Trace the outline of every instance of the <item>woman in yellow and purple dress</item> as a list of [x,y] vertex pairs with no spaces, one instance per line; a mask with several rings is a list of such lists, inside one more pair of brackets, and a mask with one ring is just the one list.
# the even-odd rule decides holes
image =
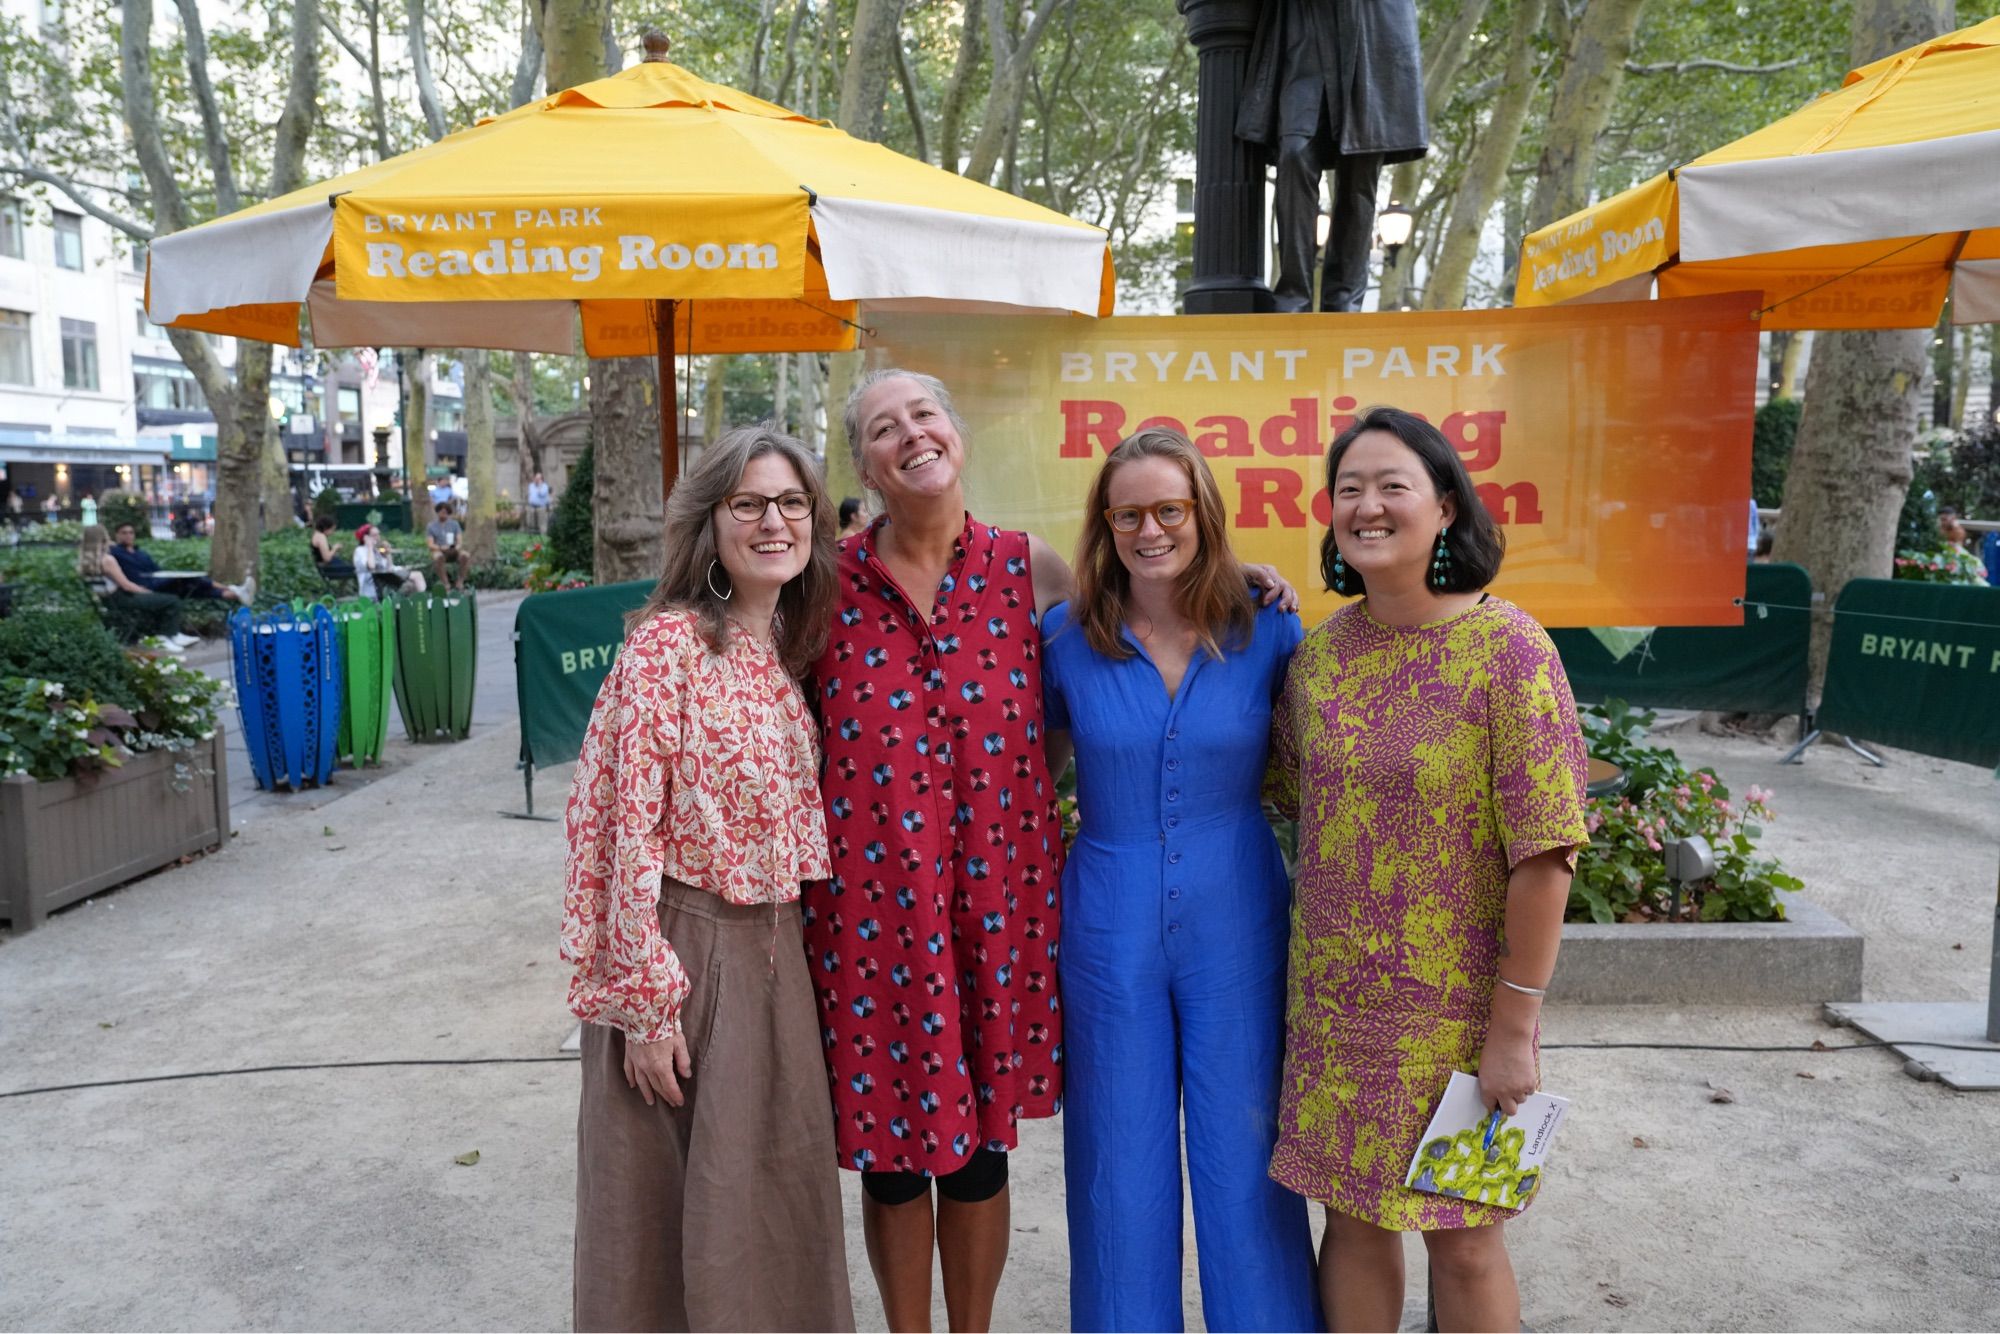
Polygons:
[[1293,659],[1273,721],[1270,795],[1299,821],[1285,1060],[1272,1178],[1328,1208],[1319,1282],[1330,1329],[1396,1329],[1403,1303],[1402,1231],[1424,1233],[1441,1329],[1518,1329],[1518,1293],[1500,1228],[1512,1210],[1405,1188],[1404,1175],[1453,1070],[1476,1070],[1487,1105],[1511,1113],[1538,1085],[1537,1015],[1553,969],[1576,851],[1588,841],[1583,810],[1586,754],[1566,676],[1548,634],[1520,608],[1482,591],[1498,571],[1504,543],[1453,449],[1430,423],[1394,408],[1374,408],[1338,437],[1327,457],[1333,520],[1322,546],[1322,571],[1332,591],[1363,595],[1309,632]]

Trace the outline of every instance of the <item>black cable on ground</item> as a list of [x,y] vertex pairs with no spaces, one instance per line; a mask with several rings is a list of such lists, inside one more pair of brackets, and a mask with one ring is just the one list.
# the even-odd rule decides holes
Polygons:
[[[445,1058],[289,1064],[213,1070],[47,1086],[0,1092],[0,1100],[52,1093],[244,1075],[332,1070],[410,1067],[441,1067],[576,1062],[577,1056]],[[1883,1049],[1901,1046],[1958,1051],[1993,1052],[1992,1046],[1911,1040],[1893,1042],[1873,1041],[1835,1045],[1737,1045],[1649,1042],[1566,1043],[1542,1044],[1542,1051],[1635,1050],[1808,1054]]]

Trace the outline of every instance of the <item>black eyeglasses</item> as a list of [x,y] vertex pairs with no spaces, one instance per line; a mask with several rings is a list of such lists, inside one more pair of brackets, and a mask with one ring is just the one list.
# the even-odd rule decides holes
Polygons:
[[1194,501],[1190,499],[1170,499],[1146,506],[1120,506],[1103,510],[1103,516],[1114,530],[1125,533],[1136,532],[1142,526],[1145,516],[1152,515],[1162,529],[1175,529],[1184,524],[1194,513]]
[[737,520],[748,523],[761,521],[770,505],[776,504],[781,516],[789,521],[809,518],[814,513],[814,500],[809,494],[798,491],[789,491],[776,496],[768,496],[749,492],[735,493],[725,497],[722,503]]

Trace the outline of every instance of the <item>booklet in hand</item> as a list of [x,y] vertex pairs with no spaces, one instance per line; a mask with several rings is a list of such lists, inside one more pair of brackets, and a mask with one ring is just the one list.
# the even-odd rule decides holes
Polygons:
[[1570,1104],[1567,1098],[1539,1092],[1522,1101],[1515,1116],[1486,1111],[1475,1075],[1455,1071],[1407,1171],[1406,1186],[1412,1189],[1515,1209],[1525,1208],[1540,1184],[1543,1165]]

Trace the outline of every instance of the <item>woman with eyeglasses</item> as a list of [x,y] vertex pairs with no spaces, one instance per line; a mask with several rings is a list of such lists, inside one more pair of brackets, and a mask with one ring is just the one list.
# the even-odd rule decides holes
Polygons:
[[1155,428],[1125,438],[1108,456],[1089,493],[1077,558],[1077,595],[1045,617],[1042,673],[1049,728],[1074,740],[1080,827],[1063,874],[1064,940],[1060,973],[1067,1021],[1065,1143],[1072,1328],[1095,1330],[1181,1330],[1183,1117],[1205,1322],[1210,1330],[1314,1330],[1320,1328],[1306,1205],[1268,1177],[1279,1093],[1289,900],[1287,870],[1260,803],[1271,711],[1302,628],[1295,612],[1258,604],[1228,541],[1223,500],[1205,460],[1184,435]]
[[769,425],[732,431],[713,443],[667,499],[665,568],[600,692],[577,765],[566,821],[569,850],[562,957],[576,966],[568,1001],[584,1025],[574,1268],[575,1330],[851,1330],[853,1326],[832,1128],[801,933],[800,885],[829,875],[816,729],[799,681],[826,641],[835,596],[834,517],[812,454]]

